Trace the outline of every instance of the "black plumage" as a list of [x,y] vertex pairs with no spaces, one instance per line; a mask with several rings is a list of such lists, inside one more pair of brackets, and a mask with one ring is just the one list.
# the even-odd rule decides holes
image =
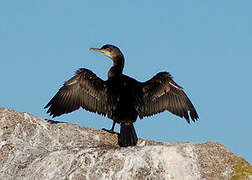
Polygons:
[[193,121],[198,120],[198,115],[193,105],[180,86],[174,82],[171,75],[167,72],[161,72],[157,74],[152,78],[145,82],[140,82],[123,74],[124,61],[124,57],[119,48],[112,45],[104,45],[101,49],[91,48],[91,50],[102,52],[113,60],[113,64],[108,73],[108,79],[105,81],[96,76],[92,71],[82,68],[77,71],[74,77],[64,83],[64,84],[56,94],[44,108],[49,108],[47,112],[54,117],[77,110],[81,107],[91,112],[95,112],[108,117],[113,120],[113,125],[109,132],[113,132],[114,130],[115,123],[119,123],[121,128],[118,140],[118,144],[123,147],[136,145],[137,141],[137,136],[133,124],[139,116],[141,120],[144,116],[150,116],[167,110],[178,116],[186,119],[189,124],[191,119]]

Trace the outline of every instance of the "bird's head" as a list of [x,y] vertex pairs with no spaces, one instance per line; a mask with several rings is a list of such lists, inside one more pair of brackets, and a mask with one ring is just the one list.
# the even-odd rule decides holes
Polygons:
[[105,44],[107,45],[105,45],[100,48],[90,48],[90,50],[92,50],[100,52],[109,57],[112,59],[116,58],[116,57],[120,56],[124,57],[123,56],[119,48],[113,45]]

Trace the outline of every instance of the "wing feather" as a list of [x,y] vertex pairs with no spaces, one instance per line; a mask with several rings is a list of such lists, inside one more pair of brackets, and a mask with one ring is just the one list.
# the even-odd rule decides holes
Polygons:
[[146,82],[142,83],[142,87],[143,99],[140,104],[138,108],[139,117],[142,118],[145,116],[150,116],[163,111],[167,110],[176,115],[186,119],[189,124],[190,122],[189,115],[192,121],[198,120],[198,115],[193,105],[187,96],[184,92],[181,86],[180,86],[175,82],[173,81],[172,77],[169,73],[165,72],[160,72],[152,78]]
[[70,80],[66,81],[56,94],[44,108],[49,108],[47,112],[54,117],[59,116],[66,113],[69,113],[80,108],[81,107],[89,111],[98,113],[104,115],[108,114],[110,106],[107,102],[108,96],[107,92],[106,81],[104,81],[98,77],[91,71],[87,69],[82,68],[77,71],[75,75]]

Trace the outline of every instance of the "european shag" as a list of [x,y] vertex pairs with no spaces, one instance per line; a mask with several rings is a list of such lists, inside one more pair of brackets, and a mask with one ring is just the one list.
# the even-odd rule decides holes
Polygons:
[[105,81],[96,76],[93,72],[88,69],[80,68],[70,80],[66,81],[56,94],[44,108],[49,108],[47,112],[54,117],[77,110],[81,107],[88,111],[94,112],[108,117],[113,120],[113,125],[109,132],[114,132],[114,127],[116,123],[120,123],[120,133],[118,136],[118,143],[121,147],[134,146],[137,144],[137,136],[133,124],[138,117],[141,119],[146,116],[150,116],[167,110],[176,115],[182,118],[185,118],[187,122],[198,120],[198,115],[193,105],[183,90],[181,86],[174,82],[171,75],[167,72],[160,72],[146,82],[140,82],[130,77],[123,74],[124,62],[124,57],[120,49],[112,45],[105,45],[101,48],[91,48],[90,50],[101,52],[113,60],[113,65],[108,72],[108,79]]

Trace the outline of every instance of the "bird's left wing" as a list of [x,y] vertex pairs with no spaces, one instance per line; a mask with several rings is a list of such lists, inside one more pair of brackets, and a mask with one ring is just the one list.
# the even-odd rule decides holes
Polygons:
[[107,89],[105,81],[96,76],[93,72],[87,69],[82,68],[77,71],[74,77],[64,83],[64,84],[57,93],[44,108],[49,108],[47,112],[54,117],[59,116],[62,114],[69,113],[82,107],[87,110],[92,112],[96,112],[100,114],[105,115],[109,112],[110,107],[107,101]]
[[193,105],[181,87],[173,81],[172,77],[169,73],[165,72],[160,72],[152,78],[146,82],[142,83],[142,100],[138,108],[138,113],[140,118],[143,118],[145,116],[150,116],[157,113],[167,110],[174,114],[186,119],[188,123],[190,122],[189,115],[190,115],[192,121],[198,120],[198,115]]

